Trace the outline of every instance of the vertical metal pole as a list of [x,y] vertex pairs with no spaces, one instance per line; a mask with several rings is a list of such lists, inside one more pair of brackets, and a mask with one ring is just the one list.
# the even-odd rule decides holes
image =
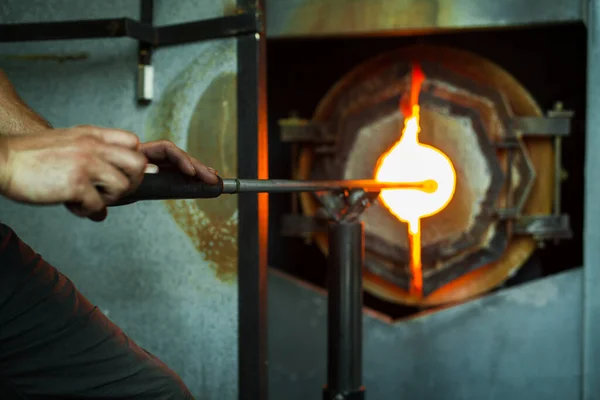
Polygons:
[[364,400],[364,388],[362,384],[362,307],[363,303],[362,292],[362,271],[364,259],[364,227],[362,222],[342,222],[329,223],[329,248],[327,285],[328,291],[328,351],[327,384],[323,390],[323,400]]
[[[238,196],[238,339],[238,398],[245,400],[267,400],[267,250],[268,242],[268,193],[256,194],[245,193]],[[237,61],[238,165],[238,176],[243,178],[258,179],[268,179],[268,143],[266,87],[266,53],[262,1],[256,0],[237,0],[238,9],[255,15],[260,26],[260,33],[243,36],[237,40]]]
[[598,290],[600,283],[600,210],[597,203],[600,196],[600,185],[597,180],[600,175],[600,158],[597,154],[600,150],[600,0],[588,0],[588,21],[587,25],[588,35],[587,66],[586,131],[585,161],[584,174],[585,178],[584,197],[584,226],[583,307],[584,317],[582,354],[583,360],[583,367],[582,398],[586,400],[597,399],[600,393],[600,381],[597,376],[600,372],[600,297]]

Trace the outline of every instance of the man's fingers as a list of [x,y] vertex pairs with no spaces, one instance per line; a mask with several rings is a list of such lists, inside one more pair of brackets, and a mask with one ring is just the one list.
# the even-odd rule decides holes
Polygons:
[[105,162],[101,162],[88,166],[89,169],[90,180],[99,193],[105,205],[109,205],[113,203],[117,200],[124,194],[133,188],[133,185],[129,178],[120,170],[111,164]]
[[154,164],[147,164],[147,165],[144,171],[145,174],[155,174],[159,172],[160,171],[160,167],[158,165]]
[[138,150],[140,145],[139,138],[134,133],[127,131],[115,129],[92,126],[85,125],[77,127],[78,130],[81,134],[93,136],[108,144],[124,147],[134,150]]
[[160,161],[167,160],[178,167],[181,171],[191,176],[196,175],[205,182],[216,184],[218,180],[215,170],[208,167],[196,159],[190,156],[184,151],[171,142],[164,141],[153,142],[142,145],[141,149],[151,161]]
[[212,168],[206,166],[198,160],[194,158],[191,158],[191,162],[192,162],[199,178],[208,183],[212,184],[216,184],[218,182],[217,171]]
[[86,217],[87,217],[93,214],[101,213],[107,207],[103,200],[98,191],[94,188],[91,188],[85,192],[82,198],[81,206]]
[[196,171],[194,166],[191,161],[190,158],[186,152],[174,145],[170,146],[165,146],[165,152],[167,157],[169,161],[178,166],[181,171],[191,176],[196,175]]
[[102,198],[96,189],[90,185],[85,191],[81,193],[79,202],[67,203],[66,205],[69,210],[76,215],[83,218],[95,215],[98,217],[104,212],[105,212],[106,206]]
[[79,203],[70,202],[65,204],[65,205],[69,211],[76,215],[76,216],[84,218],[85,214],[80,203]]
[[145,144],[141,147],[141,151],[152,161],[165,161],[167,160],[178,167],[183,172],[191,176],[195,175],[196,173],[194,166],[186,152],[176,146],[174,143],[166,141],[159,141]]
[[147,159],[142,153],[126,149],[116,146],[99,146],[97,151],[101,158],[122,172],[128,179],[130,188],[137,187],[143,178],[144,171],[147,165]]
[[[65,205],[69,211],[76,215],[80,217],[85,218],[88,213],[84,210],[80,204],[74,203],[69,203]],[[86,217],[95,222],[100,222],[104,221],[107,217],[107,210],[106,208],[98,212],[90,214],[90,215]]]
[[88,218],[93,221],[96,222],[100,222],[104,221],[107,217],[107,213],[108,214],[107,208],[105,208],[101,211],[96,213],[91,214]]

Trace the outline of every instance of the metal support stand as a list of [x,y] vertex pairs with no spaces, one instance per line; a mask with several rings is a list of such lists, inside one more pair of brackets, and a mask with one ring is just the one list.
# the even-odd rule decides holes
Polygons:
[[362,384],[362,307],[363,303],[362,294],[362,268],[364,260],[364,224],[359,221],[330,222],[328,227],[329,239],[328,277],[327,285],[328,291],[328,351],[327,384],[323,391],[323,400],[361,400],[365,398],[365,390]]
[[319,210],[322,217],[328,221],[327,227],[329,242],[328,273],[327,283],[328,295],[328,324],[327,383],[323,390],[323,400],[364,400],[366,390],[362,384],[362,345],[363,317],[362,273],[364,262],[365,241],[364,236],[364,224],[359,219],[362,212],[378,198],[379,192],[366,192],[361,190],[337,192],[334,196],[316,195],[323,207]]

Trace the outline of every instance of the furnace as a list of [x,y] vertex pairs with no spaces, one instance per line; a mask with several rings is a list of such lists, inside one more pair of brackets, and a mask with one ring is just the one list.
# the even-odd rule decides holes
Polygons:
[[[424,161],[426,155],[407,150],[395,168],[387,166],[386,179],[437,174],[438,183],[452,192],[431,214],[412,224],[398,215],[424,206],[425,198],[410,202],[405,194],[398,192],[396,201],[403,205],[405,211],[391,208],[385,191],[362,216],[365,228],[364,288],[375,296],[399,304],[425,307],[458,302],[493,290],[515,273],[540,245],[571,238],[570,218],[560,211],[561,161],[561,140],[569,135],[573,114],[558,104],[551,110],[544,110],[521,83],[500,66],[474,53],[446,46],[412,45],[379,54],[360,64],[339,79],[321,99],[310,120],[288,119],[280,121],[282,140],[294,143],[296,157],[294,171],[297,179],[370,179],[379,177],[382,158],[398,144],[405,122],[412,117],[412,106],[418,105],[420,126],[419,141],[428,148],[439,150],[441,165],[433,166],[436,159]],[[288,233],[310,235],[325,255],[329,250],[319,216],[335,194],[300,195],[298,212],[286,219],[284,230]],[[420,227],[420,262],[411,255],[411,226]],[[424,74],[420,89],[415,94],[413,82],[415,64]]]

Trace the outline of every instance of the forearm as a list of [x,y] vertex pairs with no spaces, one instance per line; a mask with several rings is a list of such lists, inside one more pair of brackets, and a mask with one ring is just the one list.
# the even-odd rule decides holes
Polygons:
[[47,129],[51,127],[49,123],[25,104],[16,91],[4,72],[0,69],[0,136],[9,136],[34,134]]

